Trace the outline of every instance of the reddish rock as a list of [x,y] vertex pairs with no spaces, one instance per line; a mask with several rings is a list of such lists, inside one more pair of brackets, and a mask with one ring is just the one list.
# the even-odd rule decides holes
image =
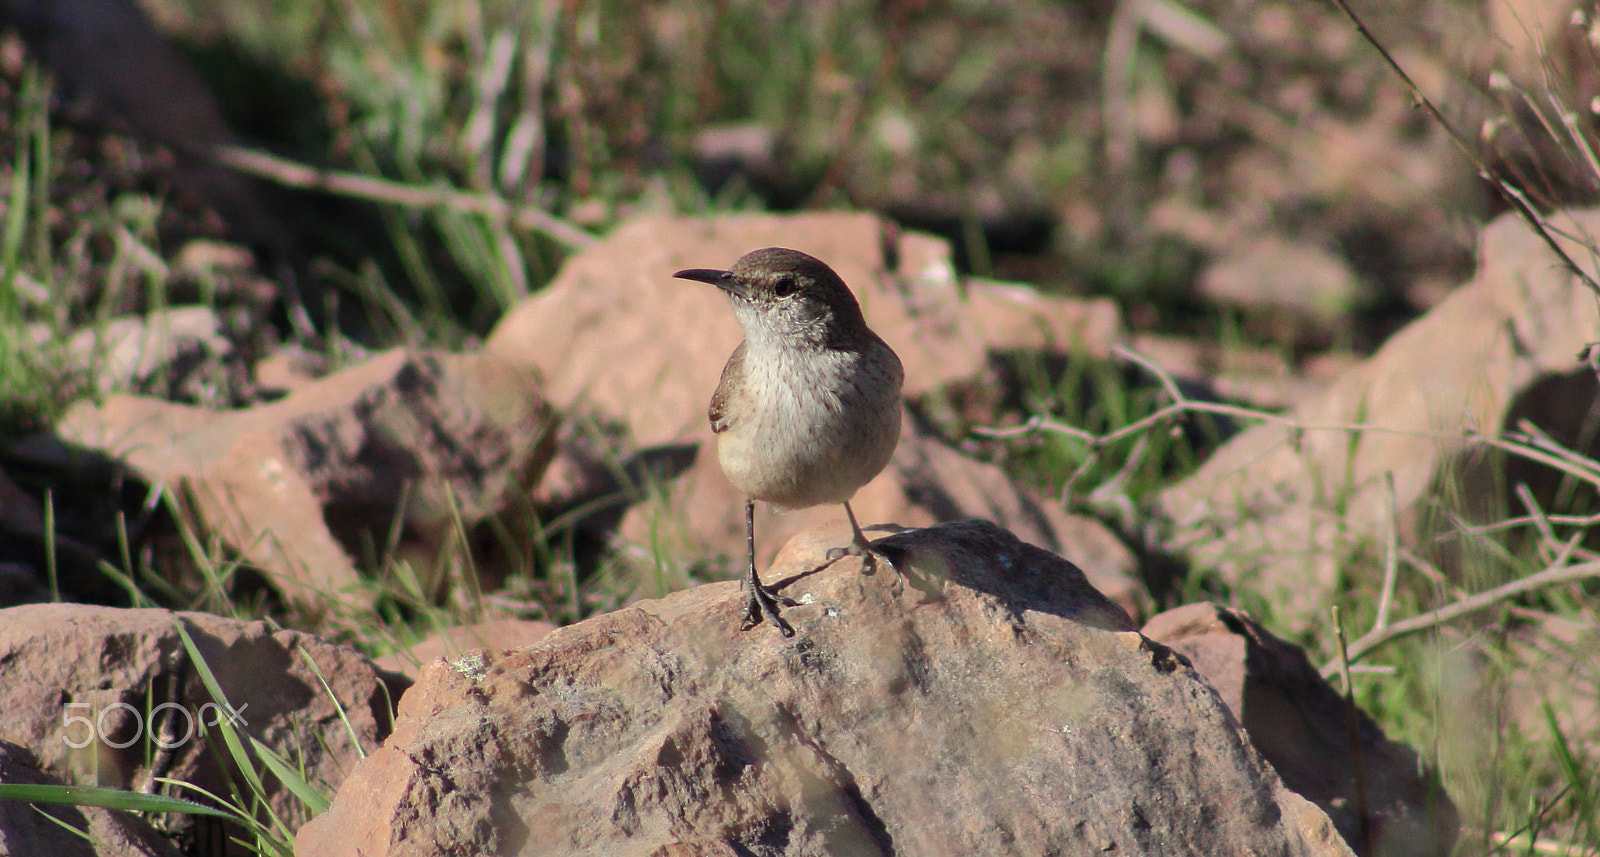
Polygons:
[[[1188,657],[1196,670],[1207,678],[1249,734],[1251,742],[1272,765],[1286,786],[1323,809],[1359,855],[1449,855],[1459,834],[1459,817],[1452,801],[1410,748],[1389,740],[1367,714],[1356,711],[1358,746],[1351,746],[1350,719],[1343,697],[1325,682],[1301,649],[1276,637],[1243,612],[1199,602],[1154,616],[1142,633]],[[1357,768],[1362,770],[1362,787],[1357,787]]]
[[168,484],[189,501],[200,524],[269,575],[298,605],[315,611],[331,599],[360,600],[354,563],[363,533],[387,533],[398,514],[404,516],[404,546],[437,558],[458,516],[469,526],[517,501],[537,481],[552,454],[555,417],[541,397],[536,379],[526,370],[493,357],[393,350],[304,386],[282,400],[247,410],[219,413],[139,397],[114,396],[98,407],[86,402],[72,409],[58,430],[66,439],[120,458],[147,482]]
[[1104,355],[1122,333],[1114,304],[1043,296],[1032,288],[987,282],[958,283],[947,242],[920,233],[893,231],[881,217],[866,213],[814,213],[796,215],[733,215],[705,220],[651,215],[625,223],[599,244],[567,260],[551,285],[507,312],[485,345],[486,352],[539,370],[548,381],[549,398],[564,409],[582,401],[623,422],[641,446],[710,438],[704,412],[724,362],[742,337],[725,297],[716,288],[672,279],[672,273],[687,267],[727,267],[747,251],[769,246],[793,247],[821,258],[842,276],[858,297],[870,326],[896,350],[905,366],[907,395],[922,394],[942,383],[978,375],[991,347],[1078,350]]
[[[1374,356],[1338,376],[1319,397],[1300,403],[1289,415],[1299,427],[1273,422],[1256,424],[1216,451],[1192,476],[1162,492],[1157,502],[1173,536],[1166,547],[1187,554],[1195,565],[1217,571],[1229,584],[1246,585],[1280,610],[1289,630],[1300,630],[1319,615],[1349,566],[1340,564],[1353,546],[1381,539],[1391,524],[1387,484],[1391,476],[1402,525],[1450,466],[1482,447],[1469,435],[1502,432],[1520,397],[1550,376],[1581,372],[1593,379],[1578,357],[1595,338],[1594,296],[1515,214],[1506,214],[1481,233],[1478,273],[1431,311],[1393,336]],[[1504,482],[1459,474],[1450,481],[1465,507],[1495,507],[1503,498]],[[1600,235],[1600,210],[1575,210],[1550,216],[1557,235]],[[1593,253],[1578,242],[1562,240],[1569,254],[1593,269]],[[1355,435],[1347,427],[1360,424],[1373,428]]]
[[[53,857],[178,857],[180,850],[142,819],[132,813],[101,808],[0,800],[0,855],[49,855]],[[0,740],[0,784],[64,785],[59,778],[41,769],[33,755],[22,747]]]
[[883,542],[910,580],[897,596],[886,570],[867,577],[853,558],[822,569],[819,547],[837,539],[837,531],[809,531],[784,550],[769,578],[802,603],[785,611],[798,634],[790,641],[763,627],[739,630],[744,601],[735,582],[707,585],[564,627],[530,648],[426,666],[421,682],[405,696],[394,736],[358,766],[329,809],[296,836],[299,857],[472,854],[917,854],[1349,854],[1325,814],[1281,785],[1213,690],[1170,650],[1138,636],[1124,612],[1095,591],[1074,566],[983,521],[899,533]]
[[[166,743],[176,744],[166,776],[193,783],[221,796],[229,794],[228,775],[218,767],[215,731],[200,735],[200,720],[213,724],[220,714],[301,767],[307,780],[330,795],[359,756],[358,748],[372,749],[389,733],[391,707],[408,682],[378,670],[363,655],[303,633],[199,613],[40,603],[0,611],[0,738],[29,748],[47,771],[73,784],[97,784],[124,789],[142,787],[157,749],[150,713],[171,701],[183,712]],[[193,664],[187,661],[175,622],[183,622],[237,717],[216,707]],[[305,817],[303,806],[270,777],[266,777],[274,811],[289,821]]]

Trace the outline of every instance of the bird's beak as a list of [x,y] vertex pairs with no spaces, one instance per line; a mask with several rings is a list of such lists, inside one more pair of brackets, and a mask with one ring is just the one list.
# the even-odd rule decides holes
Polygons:
[[698,281],[714,285],[723,290],[731,292],[736,290],[737,282],[730,271],[711,269],[685,269],[677,272],[672,276],[675,278]]

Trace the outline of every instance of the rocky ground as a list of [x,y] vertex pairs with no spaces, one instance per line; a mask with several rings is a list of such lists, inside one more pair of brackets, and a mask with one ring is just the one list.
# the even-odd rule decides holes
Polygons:
[[[703,585],[577,624],[522,650],[549,626],[502,624],[482,631],[492,648],[465,661],[430,660],[413,691],[351,652],[282,631],[269,657],[227,641],[201,651],[236,703],[250,703],[252,733],[280,748],[294,731],[329,727],[329,702],[367,713],[358,742],[386,749],[357,765],[348,747],[316,775],[336,795],[331,810],[300,836],[301,853],[383,853],[420,835],[438,849],[557,853],[549,848],[727,848],[818,855],[857,848],[963,853],[988,836],[1010,837],[1012,854],[1111,845],[1144,853],[1206,819],[1216,853],[1269,847],[1332,853],[1448,853],[1457,814],[1415,755],[1348,711],[1303,653],[1235,610],[1195,604],[1133,623],[1156,609],[1149,564],[1120,535],[930,435],[919,403],[944,383],[985,373],[990,342],[1109,352],[1130,342],[1109,304],[1043,296],[1008,284],[956,280],[943,242],[908,232],[887,257],[877,217],[846,214],[638,220],[571,261],[553,285],[509,314],[478,353],[396,350],[297,385],[276,403],[224,413],[124,394],[73,409],[59,425],[59,442],[115,459],[142,483],[168,485],[200,531],[257,569],[289,614],[354,629],[376,609],[351,534],[398,516],[396,551],[419,558],[450,550],[457,533],[542,508],[590,509],[582,524],[634,565],[639,594],[689,583],[706,567],[682,565],[663,580],[655,557],[741,557],[740,500],[708,461],[700,401],[739,334],[716,293],[675,282],[669,272],[782,239],[827,257],[856,287],[871,322],[906,360],[909,415],[896,459],[856,500],[911,580],[902,596],[847,562],[816,571],[842,524],[835,508],[759,518],[762,555],[787,542],[771,572],[799,597],[795,641],[739,627],[735,584]],[[1334,499],[1310,490],[1316,470],[1349,474],[1345,529],[1383,527],[1386,496],[1404,516],[1482,428],[1499,425],[1580,348],[1593,325],[1582,309],[1592,299],[1518,220],[1506,219],[1487,230],[1478,275],[1369,359],[1344,372],[1282,422],[1243,431],[1159,499],[1175,533],[1238,587],[1281,588],[1283,632],[1312,621],[1337,581],[1338,544],[1313,541]],[[34,734],[60,700],[131,702],[182,681],[182,699],[204,699],[188,669],[169,665],[175,620],[206,629],[205,616],[58,605],[8,609],[5,669],[27,728],[5,735],[42,775],[75,776],[49,734]],[[321,668],[335,692],[288,691],[284,679],[240,670],[297,670],[308,645],[350,661]],[[598,413],[627,444],[619,467],[605,467],[589,439],[560,427],[563,416]],[[517,574],[509,553],[481,552],[471,566],[485,588]],[[129,786],[145,773],[138,759],[100,765],[96,781]],[[1346,425],[1360,419],[1395,430],[1351,448]],[[1600,231],[1600,216],[1573,212],[1568,232]],[[933,795],[963,808],[930,828]],[[290,699],[268,705],[250,694],[268,687]],[[690,331],[661,331],[664,319],[694,319]],[[234,623],[226,634],[262,635],[264,627]],[[1457,384],[1442,372],[1502,383]]]
[[[165,121],[116,83],[118,64],[189,74],[157,38],[114,62],[13,10],[23,36],[0,45],[6,173],[42,212],[7,239],[20,338],[0,343],[0,784],[95,785],[243,804],[254,823],[63,804],[43,811],[0,799],[0,854],[588,854],[1499,853],[1517,833],[1497,821],[1482,759],[1509,734],[1570,759],[1568,786],[1541,781],[1536,820],[1576,794],[1600,760],[1593,594],[1600,556],[1586,534],[1595,476],[1596,298],[1522,219],[1503,213],[1447,139],[1330,10],[1275,4],[1117,4],[1102,20],[1051,5],[968,19],[899,3],[863,31],[889,95],[851,101],[845,51],[782,122],[657,121],[681,104],[641,96],[696,68],[701,93],[727,69],[694,66],[695,45],[742,26],[741,51],[783,21],[743,8],[711,23],[667,2],[621,31],[643,62],[617,66],[578,51],[555,62],[583,82],[555,112],[574,148],[548,155],[568,214],[595,228],[532,241],[485,220],[520,282],[495,300],[375,290],[401,263],[439,265],[443,291],[492,274],[461,268],[461,230],[367,257],[382,232],[420,234],[421,213],[382,217],[191,163],[187,147],[238,141],[214,105]],[[804,249],[838,269],[906,368],[904,428],[893,461],[852,503],[907,581],[822,557],[846,537],[837,507],[757,515],[758,561],[792,599],[796,638],[739,626],[743,501],[714,464],[704,406],[739,332],[721,294],[670,277],[772,244]],[[1580,158],[1549,162],[1501,88],[1464,86],[1490,69],[1527,84],[1599,41],[1564,4],[1474,10],[1498,37],[1395,7],[1373,20],[1430,94],[1484,133],[1495,169],[1524,170],[1558,245],[1592,273],[1600,227]],[[706,189],[826,212],[678,214],[651,188],[652,146],[674,146]],[[52,110],[28,52],[63,66]],[[1592,93],[1600,77],[1557,73],[1563,98]],[[1596,822],[1563,814],[1558,836],[1581,846]],[[47,365],[46,389],[18,387],[11,367]],[[956,42],[984,46],[988,64],[947,63]],[[179,3],[163,10],[169,26],[205,35]],[[1057,128],[1081,128],[1099,147],[1092,158]],[[463,319],[440,336],[421,306]],[[17,180],[48,150],[49,180]],[[1218,341],[1218,312],[1238,320],[1237,339]],[[331,106],[355,97],[319,77]],[[546,283],[526,282],[556,244]],[[239,726],[236,752],[216,718]]]

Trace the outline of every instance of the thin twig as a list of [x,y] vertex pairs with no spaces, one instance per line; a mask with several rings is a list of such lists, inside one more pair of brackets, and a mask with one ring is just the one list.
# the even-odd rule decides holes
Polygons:
[[[1560,542],[1548,518],[1532,493],[1526,482],[1517,482],[1514,492],[1533,520],[1535,528],[1539,533],[1542,545],[1551,546],[1559,546]],[[1546,557],[1547,563],[1550,558]]]
[[572,248],[582,249],[595,245],[598,239],[576,226],[538,208],[514,205],[502,197],[441,187],[423,187],[355,173],[321,169],[256,150],[237,147],[220,147],[213,152],[219,162],[234,169],[291,187],[319,190],[327,193],[387,203],[411,208],[432,209],[442,208],[480,215],[524,229],[541,232]]
[[1461,530],[1442,533],[1435,537],[1435,541],[1447,541],[1469,534],[1483,534],[1533,524],[1540,520],[1556,525],[1586,527],[1600,524],[1600,514],[1584,516],[1556,515],[1544,515],[1537,518],[1532,515],[1519,516],[1481,525],[1475,525]]
[[1600,478],[1600,465],[1589,456],[1563,445],[1542,428],[1528,419],[1522,418],[1517,421],[1517,431],[1507,433],[1508,438],[1528,444],[1536,448],[1552,451],[1576,467],[1583,468]]
[[1114,354],[1137,364],[1156,377],[1172,399],[1176,402],[1185,400],[1175,382],[1163,368],[1150,359],[1129,348],[1117,344],[1111,349]]
[[1448,588],[1452,596],[1457,598],[1466,597],[1467,593],[1450,585],[1444,573],[1436,566],[1407,548],[1401,546],[1400,551],[1401,558],[1409,565],[1442,590]]
[[[1151,448],[1149,433],[1137,439],[1118,471],[1089,493],[1087,500],[1091,507],[1101,510],[1114,510],[1120,523],[1127,528],[1133,528],[1136,512],[1132,500],[1124,488],[1132,479]],[[1086,463],[1096,461],[1100,453],[1094,449],[1085,459]],[[1074,473],[1074,479],[1080,474]]]
[[1488,833],[1488,839],[1492,844],[1511,850],[1526,851],[1536,854],[1558,855],[1558,857],[1571,857],[1592,853],[1582,846],[1549,839],[1539,839],[1528,833],[1522,832],[1510,833],[1496,831]]
[[1457,131],[1387,50],[1378,41],[1344,0],[1330,0],[1350,20],[1362,38],[1371,45],[1406,86],[1415,100],[1446,133],[1474,166],[1480,176],[1490,183],[1507,203],[1511,205],[1576,277],[1591,290],[1600,295],[1600,283],[1583,270],[1558,243],[1543,220],[1520,191],[1513,188],[1482,159],[1470,141]]
[[[1600,560],[1569,566],[1554,566],[1529,576],[1463,598],[1431,612],[1397,622],[1383,629],[1370,632],[1350,644],[1348,658],[1353,662],[1396,639],[1439,627],[1450,621],[1527,593],[1561,584],[1600,578]],[[1324,678],[1330,678],[1339,671],[1338,660],[1325,664],[1321,671]]]
[[1553,453],[1549,445],[1524,442],[1518,439],[1499,438],[1484,434],[1473,432],[1466,436],[1466,440],[1473,441],[1517,455],[1532,462],[1546,465],[1554,469],[1568,474],[1595,487],[1600,489],[1600,473],[1594,472],[1592,466],[1585,468],[1577,466],[1569,452],[1558,448]]
[[[1444,440],[1458,440],[1464,436],[1458,431],[1393,428],[1361,423],[1306,424],[1293,417],[1240,406],[1191,399],[1183,396],[1167,376],[1147,360],[1135,360],[1152,369],[1176,401],[1136,421],[1106,434],[1102,435],[1037,415],[1018,425],[1004,428],[979,426],[971,429],[972,434],[993,439],[1006,439],[1029,436],[1043,432],[1057,433],[1076,438],[1092,446],[1102,446],[1110,444],[1181,414],[1200,413],[1227,416],[1281,425],[1297,433],[1317,431],[1362,432],[1403,435]],[[1118,352],[1133,359],[1135,353],[1118,347]],[[1487,443],[1487,436],[1472,434],[1467,439],[1484,439]]]
[[1079,438],[1087,442],[1106,445],[1178,415],[1186,413],[1204,413],[1237,417],[1282,425],[1297,432],[1322,431],[1350,432],[1355,431],[1408,435],[1441,439],[1459,439],[1460,432],[1391,428],[1359,423],[1312,425],[1299,422],[1295,418],[1244,407],[1183,398],[1109,434],[1099,435],[1062,423],[1036,416],[1020,425],[1006,428],[978,427],[971,429],[975,435],[999,439],[1025,436],[1045,431],[1060,433]]

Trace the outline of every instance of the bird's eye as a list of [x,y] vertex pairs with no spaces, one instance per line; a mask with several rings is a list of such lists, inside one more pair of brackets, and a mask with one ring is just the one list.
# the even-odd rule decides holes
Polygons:
[[773,291],[776,296],[781,298],[790,296],[798,290],[798,284],[794,276],[786,274],[779,277],[774,284]]

